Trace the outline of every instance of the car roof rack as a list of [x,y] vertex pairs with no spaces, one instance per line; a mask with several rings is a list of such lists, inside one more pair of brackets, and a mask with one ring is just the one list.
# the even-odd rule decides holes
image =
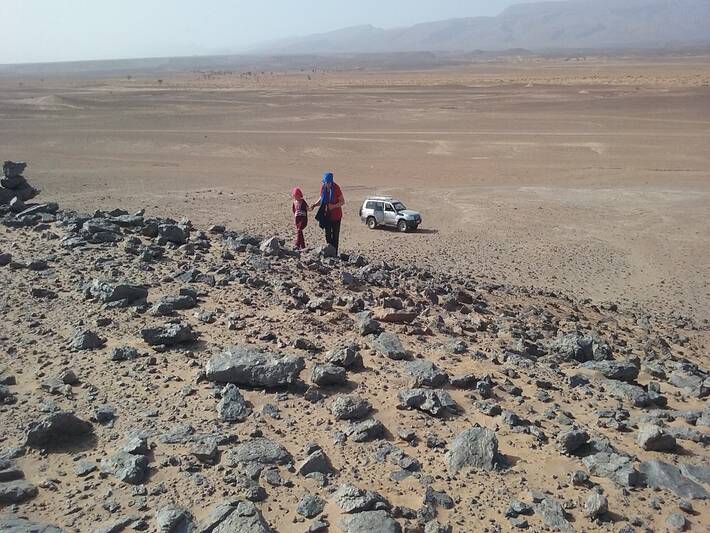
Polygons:
[[369,196],[368,199],[371,200],[376,200],[389,201],[393,200],[393,197],[391,196]]

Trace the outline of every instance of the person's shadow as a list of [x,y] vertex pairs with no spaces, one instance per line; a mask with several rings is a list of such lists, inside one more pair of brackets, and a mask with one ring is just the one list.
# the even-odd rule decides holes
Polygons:
[[[439,230],[433,229],[423,228],[425,229],[418,229],[414,231],[410,231],[404,232],[408,235],[415,235],[419,234],[424,235],[428,235],[439,234]],[[379,230],[394,233],[401,233],[398,228],[394,227],[384,226],[379,226],[375,229]]]

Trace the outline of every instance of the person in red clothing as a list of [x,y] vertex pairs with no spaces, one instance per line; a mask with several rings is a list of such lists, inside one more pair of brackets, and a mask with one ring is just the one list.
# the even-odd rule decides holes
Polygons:
[[303,197],[302,190],[296,186],[292,191],[292,199],[293,197],[292,209],[294,216],[296,232],[295,247],[296,250],[300,250],[305,248],[305,240],[303,231],[307,225],[308,221],[308,205]]
[[342,208],[345,204],[345,200],[340,188],[334,181],[333,173],[328,172],[323,175],[320,199],[311,205],[311,210],[320,206],[322,210],[322,218],[316,217],[319,221],[325,232],[326,242],[334,247],[337,255],[339,244],[339,239],[342,216]]

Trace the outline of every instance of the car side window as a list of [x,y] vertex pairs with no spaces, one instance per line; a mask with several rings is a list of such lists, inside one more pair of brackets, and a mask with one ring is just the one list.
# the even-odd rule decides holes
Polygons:
[[384,209],[384,204],[381,202],[376,202],[375,205],[375,211],[383,211]]
[[385,204],[385,211],[390,212],[394,212],[394,209],[391,204]]
[[368,209],[372,210],[376,209],[376,203],[371,201],[368,201],[366,204],[366,209]]

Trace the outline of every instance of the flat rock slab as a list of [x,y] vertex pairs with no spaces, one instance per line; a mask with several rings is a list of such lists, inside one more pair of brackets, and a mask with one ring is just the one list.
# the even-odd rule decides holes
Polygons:
[[629,487],[641,485],[641,477],[628,456],[623,455],[612,452],[601,452],[583,458],[583,462],[591,475],[609,478],[620,486]]
[[415,409],[426,412],[434,416],[439,416],[447,414],[456,414],[458,410],[456,404],[447,391],[418,388],[416,389],[401,389],[398,393],[399,409]]
[[295,382],[305,366],[303,357],[292,356],[281,356],[260,351],[256,348],[244,346],[231,347],[219,354],[213,356],[206,366],[206,376],[209,381],[220,383],[230,383],[247,387],[268,388],[278,388],[287,386]]
[[655,460],[641,463],[639,468],[645,483],[648,487],[665,489],[671,491],[679,497],[697,499],[708,499],[708,492],[699,484],[683,475],[681,470],[672,465]]
[[284,465],[290,463],[292,459],[291,455],[283,446],[278,443],[265,438],[255,438],[248,441],[243,442],[226,451],[225,456],[225,461],[228,466],[236,466],[242,464],[256,463],[264,465],[271,464],[277,464]]
[[4,517],[0,517],[0,530],[4,533],[63,533],[63,529],[52,525],[33,522],[24,518]]
[[9,504],[19,503],[25,501],[34,497],[38,494],[38,490],[36,486],[25,480],[21,479],[7,482],[0,482],[0,503]]
[[175,323],[169,323],[161,326],[146,328],[142,329],[140,333],[145,342],[152,346],[172,346],[183,343],[195,342],[199,338],[200,333],[193,330],[192,326],[183,322],[177,322]]
[[448,374],[429,360],[416,359],[405,363],[405,370],[411,377],[414,387],[440,387],[446,384],[449,380]]
[[248,501],[237,501],[235,502],[229,502],[219,505],[210,512],[207,518],[202,521],[196,531],[202,533],[274,533],[265,520],[257,507],[252,503]]

